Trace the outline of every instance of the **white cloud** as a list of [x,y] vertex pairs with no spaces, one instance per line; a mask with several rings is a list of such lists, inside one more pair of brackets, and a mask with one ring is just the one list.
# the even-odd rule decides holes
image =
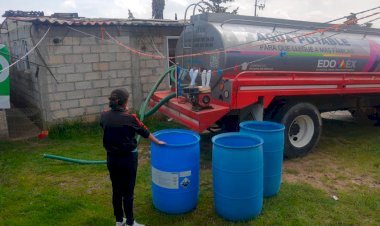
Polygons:
[[113,7],[115,12],[120,13],[124,15],[128,15],[128,8],[133,13],[136,18],[143,18],[150,17],[147,15],[151,14],[151,0],[134,0],[131,4],[131,0],[114,0],[113,3],[114,7]]
[[66,9],[76,9],[77,7],[76,0],[65,0],[62,4],[61,2],[61,6]]
[[[173,19],[175,18],[175,14],[177,14],[179,20],[184,18],[185,11],[186,9],[190,4],[200,2],[196,0],[169,0],[167,1],[166,2],[164,12],[164,19]],[[188,13],[187,12],[187,17],[192,14],[193,7],[190,7]]]
[[195,1],[183,0],[168,0],[167,2],[166,0],[166,5],[169,6],[173,4],[177,4],[184,7],[184,9],[190,5],[190,4],[194,2]]

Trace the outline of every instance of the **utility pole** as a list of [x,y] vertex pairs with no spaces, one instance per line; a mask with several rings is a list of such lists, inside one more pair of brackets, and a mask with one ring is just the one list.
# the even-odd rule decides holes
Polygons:
[[257,7],[259,10],[263,10],[265,7],[265,2],[263,3],[258,3],[259,0],[255,0],[255,4],[254,15],[256,18],[257,14]]

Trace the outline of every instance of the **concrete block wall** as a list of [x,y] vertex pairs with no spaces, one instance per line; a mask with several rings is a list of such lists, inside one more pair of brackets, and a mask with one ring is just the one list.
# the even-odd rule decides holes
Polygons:
[[[167,66],[167,60],[157,59],[145,57],[139,59],[139,75],[143,97],[145,98],[159,77],[164,71]],[[165,45],[164,40],[165,42],[165,37],[161,36],[138,36],[137,39],[139,43],[140,48],[144,48],[145,52],[149,53],[153,55],[159,55],[158,51],[162,54],[166,55],[166,50],[164,49]],[[168,88],[169,83],[168,80],[164,80],[160,87],[162,89]]]
[[[46,63],[50,70],[44,67],[31,64],[31,69],[24,71],[11,71],[11,78],[11,96],[12,102],[30,103],[41,111],[41,117],[44,125],[51,124],[64,120],[81,118],[90,121],[96,120],[104,109],[108,109],[108,98],[111,91],[117,88],[126,88],[130,93],[129,108],[137,110],[158,78],[167,67],[167,59],[154,59],[149,57],[133,54],[125,48],[114,43],[96,26],[80,26],[75,28],[100,38],[100,39],[71,30],[65,26],[57,25],[51,25],[50,31],[38,48],[43,59],[34,51],[29,57],[30,60],[42,65]],[[135,26],[127,27],[105,26],[106,31],[121,42],[135,49],[156,55],[160,53],[166,55],[166,36],[177,36],[182,32],[182,27],[147,27]],[[29,48],[33,47],[30,32],[37,43],[50,25],[25,23],[16,24],[12,23],[12,28],[9,35],[11,43],[20,40],[26,40]],[[166,90],[169,85],[168,79],[159,87]],[[10,49],[13,55],[15,50]]]
[[[15,66],[11,68],[10,72],[11,84],[11,102],[16,106],[20,106],[32,108],[40,108],[40,91],[38,83],[39,75],[39,71],[37,70],[37,66],[30,62],[35,62],[36,57],[36,53],[33,52],[27,56],[29,57],[24,59],[29,61],[30,68],[26,67],[26,61],[19,61]],[[16,27],[16,23],[11,21],[7,21],[9,29],[9,36],[7,45],[10,50],[11,55],[16,57],[12,59],[12,63],[24,55],[26,51],[31,49],[33,45],[30,34],[31,25],[30,23],[18,22]],[[23,48],[26,41],[27,49]]]
[[[53,77],[47,74],[47,98],[43,101],[46,108],[46,121],[51,122],[80,117],[89,120],[95,120],[104,109],[108,109],[108,98],[111,91],[117,88],[126,88],[130,93],[129,108],[137,110],[160,75],[168,65],[166,59],[154,59],[133,54],[122,46],[109,42],[108,38],[101,40],[73,31],[69,31],[64,26],[55,29],[44,44],[46,51],[46,61],[51,68],[58,82],[56,82]],[[142,28],[132,28],[125,28],[118,30],[111,28],[106,28],[107,32],[124,44],[143,51],[157,55],[156,48],[165,55],[164,32],[152,32]],[[86,26],[78,29],[101,38],[99,27]],[[57,45],[52,41],[57,37],[61,39]],[[159,88],[168,88],[168,81]],[[180,29],[176,29],[174,34],[179,34]],[[152,39],[155,43],[153,48]]]
[[[53,32],[49,37],[46,44],[47,53],[46,58],[47,63],[53,67],[53,73],[59,82],[56,82],[52,76],[47,75],[47,97],[45,103],[47,107],[47,121],[52,122],[63,119],[83,117],[92,120],[108,107],[108,96],[113,89],[120,88],[131,89],[132,81],[132,75],[130,70],[131,62],[131,55],[124,48],[106,41],[83,35],[74,31],[70,31],[66,36],[62,37],[60,29],[66,30],[67,28],[58,27],[58,31]],[[87,32],[97,35],[99,28],[95,27],[92,29],[86,29]],[[129,44],[129,38],[127,35],[122,37],[124,43]],[[61,39],[57,45],[52,40],[57,37]]]

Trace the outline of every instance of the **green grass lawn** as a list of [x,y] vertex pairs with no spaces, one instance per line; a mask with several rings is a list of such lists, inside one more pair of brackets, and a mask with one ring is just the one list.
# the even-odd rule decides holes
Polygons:
[[[276,197],[265,199],[263,211],[259,217],[251,221],[234,223],[224,220],[215,213],[213,202],[211,162],[211,147],[208,135],[202,136],[200,197],[197,208],[188,214],[178,215],[168,215],[160,212],[153,207],[151,193],[151,179],[149,155],[149,144],[146,140],[140,144],[139,165],[138,177],[135,192],[135,214],[138,221],[147,225],[302,225],[380,225],[380,127],[330,120],[324,120],[323,137],[314,152],[303,158],[285,161],[283,182],[280,192]],[[105,152],[102,147],[101,132],[97,125],[74,124],[52,128],[48,138],[44,140],[34,139],[14,142],[0,141],[0,225],[114,225],[114,220],[111,202],[111,186],[106,165],[80,165],[42,158],[43,153],[47,153],[82,159],[105,160]],[[160,119],[150,119],[147,123],[152,131],[180,126]],[[339,200],[333,200],[332,195],[338,196]]]

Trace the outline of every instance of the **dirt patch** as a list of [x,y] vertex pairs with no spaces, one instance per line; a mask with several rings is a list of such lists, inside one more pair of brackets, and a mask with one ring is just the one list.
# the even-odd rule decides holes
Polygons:
[[150,149],[150,145],[146,144],[140,144],[138,147],[138,158],[139,164],[150,164],[150,154],[151,156]]
[[380,181],[377,181],[369,175],[361,174],[352,170],[339,165],[337,162],[327,156],[320,156],[317,158],[307,158],[284,161],[283,168],[283,180],[290,183],[305,183],[317,188],[324,190],[332,194],[337,191],[344,190],[349,191],[356,190],[360,187],[364,186],[366,187],[380,189]]

